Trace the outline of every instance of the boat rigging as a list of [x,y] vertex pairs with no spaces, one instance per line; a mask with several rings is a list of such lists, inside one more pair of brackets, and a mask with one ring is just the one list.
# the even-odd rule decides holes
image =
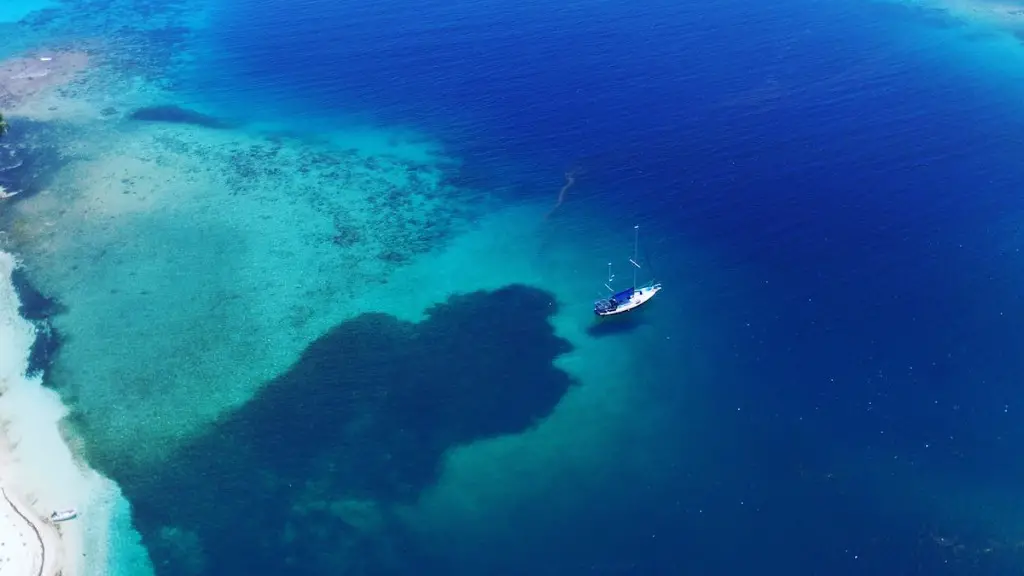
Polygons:
[[611,268],[611,263],[608,264],[608,278],[604,286],[613,294],[609,297],[596,301],[594,305],[594,311],[597,316],[604,317],[616,315],[634,310],[654,297],[661,290],[662,285],[651,280],[645,285],[637,287],[637,274],[641,267],[638,262],[639,226],[634,226],[635,233],[634,252],[633,257],[628,260],[633,267],[633,281],[630,288],[616,292],[612,287],[614,279]]

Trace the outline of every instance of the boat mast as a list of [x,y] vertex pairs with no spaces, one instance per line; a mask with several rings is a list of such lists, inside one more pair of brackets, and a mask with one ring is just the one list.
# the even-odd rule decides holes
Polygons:
[[637,270],[640,269],[640,265],[637,263],[638,255],[638,243],[639,225],[634,225],[635,232],[634,255],[630,260],[634,267],[633,274],[633,288],[636,288],[637,282]]

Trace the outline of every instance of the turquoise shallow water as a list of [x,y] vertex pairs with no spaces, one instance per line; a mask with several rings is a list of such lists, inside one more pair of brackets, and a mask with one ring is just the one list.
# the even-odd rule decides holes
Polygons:
[[[1020,515],[1015,503],[1019,354],[1019,133],[1018,45],[1006,31],[920,5],[787,2],[767,8],[736,2],[708,7],[655,3],[643,11],[591,2],[562,7],[474,2],[378,5],[88,0],[33,14],[15,25],[0,53],[59,48],[90,53],[90,69],[71,84],[8,104],[13,127],[0,180],[24,192],[0,211],[0,223],[30,282],[64,306],[46,320],[62,342],[54,357],[39,356],[47,381],[73,410],[69,424],[87,460],[122,485],[143,543],[160,575],[232,572],[404,574],[749,573],[768,567],[796,574],[1001,574],[1019,567]],[[634,224],[641,224],[643,271],[667,286],[649,308],[613,324],[595,324],[591,310],[611,260],[619,282],[627,280]]]
[[0,23],[14,23],[19,21],[36,11],[54,7],[55,3],[50,0],[19,0],[18,2],[6,3],[0,8]]

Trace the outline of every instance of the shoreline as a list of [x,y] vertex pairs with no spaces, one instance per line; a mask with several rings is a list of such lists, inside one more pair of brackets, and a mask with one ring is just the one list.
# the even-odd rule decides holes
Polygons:
[[72,503],[74,508],[88,507],[103,494],[97,475],[85,471],[67,443],[60,428],[67,411],[54,392],[44,388],[40,377],[26,375],[29,350],[38,337],[36,325],[19,314],[19,298],[11,277],[18,261],[9,253],[0,251],[0,275],[4,276],[0,290],[0,341],[5,351],[0,366],[0,497],[0,543],[21,543],[20,547],[0,548],[0,576],[81,576],[85,574],[84,549],[85,528],[82,517],[61,527],[49,521],[49,514]]

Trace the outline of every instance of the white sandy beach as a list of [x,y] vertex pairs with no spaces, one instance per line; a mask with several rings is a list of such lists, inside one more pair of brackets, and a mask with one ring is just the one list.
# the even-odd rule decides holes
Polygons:
[[38,517],[32,509],[23,503],[13,490],[9,493],[5,488],[0,487],[0,575],[9,576],[49,575],[58,573],[57,568],[59,554],[63,554],[64,548],[55,527],[48,524]]

